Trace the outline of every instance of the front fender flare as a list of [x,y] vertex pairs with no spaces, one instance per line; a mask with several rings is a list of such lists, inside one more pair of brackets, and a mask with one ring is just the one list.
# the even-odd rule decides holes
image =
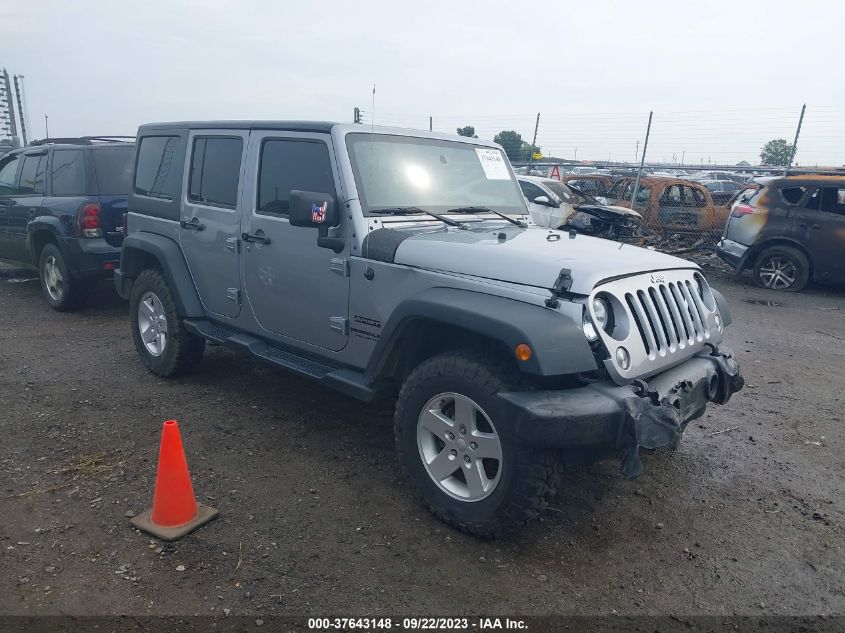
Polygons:
[[430,288],[401,302],[394,310],[387,322],[375,348],[366,372],[369,379],[377,379],[386,364],[401,333],[415,321],[421,319],[456,327],[500,341],[511,351],[520,343],[528,344],[534,351],[529,361],[519,362],[520,369],[530,374],[544,376],[562,375],[592,371],[598,367],[580,326],[582,319],[582,305],[563,301],[557,310],[484,293],[447,288]]

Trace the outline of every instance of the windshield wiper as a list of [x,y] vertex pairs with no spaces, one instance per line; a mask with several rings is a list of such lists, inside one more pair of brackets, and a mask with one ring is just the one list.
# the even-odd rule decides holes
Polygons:
[[387,215],[414,215],[422,213],[426,214],[439,220],[450,226],[465,229],[469,228],[463,223],[443,216],[422,208],[414,206],[401,206],[395,207],[382,208],[368,211],[372,214]]
[[487,207],[475,206],[467,206],[465,207],[459,207],[447,210],[447,213],[492,213],[521,228],[525,228],[529,225],[522,221],[511,217],[501,212]]

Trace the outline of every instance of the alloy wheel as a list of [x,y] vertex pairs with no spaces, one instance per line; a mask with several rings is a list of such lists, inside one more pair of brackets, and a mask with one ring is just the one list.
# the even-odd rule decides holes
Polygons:
[[138,326],[141,338],[148,352],[155,357],[159,356],[164,352],[167,342],[167,325],[166,314],[161,301],[155,293],[148,291],[142,296],[138,306]]
[[417,442],[420,456],[427,473],[439,488],[451,497],[467,502],[479,501],[492,494],[500,480],[503,459],[501,440],[489,417],[478,404],[466,396],[450,392],[436,395],[423,407],[417,423]]
[[759,276],[764,286],[771,289],[780,290],[787,289],[794,285],[797,277],[797,265],[790,259],[781,255],[773,255],[762,264],[759,270]]
[[55,256],[50,255],[45,259],[43,273],[45,285],[48,293],[53,300],[58,302],[62,300],[65,290],[64,279],[62,273]]

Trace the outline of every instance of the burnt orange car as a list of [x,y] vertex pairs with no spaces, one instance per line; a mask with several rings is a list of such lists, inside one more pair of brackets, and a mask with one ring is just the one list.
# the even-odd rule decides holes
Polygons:
[[710,193],[705,186],[699,183],[670,177],[642,177],[634,205],[630,202],[636,178],[632,177],[624,177],[613,184],[606,197],[608,204],[629,207],[641,213],[645,225],[653,230],[663,233],[668,232],[703,233],[717,235],[721,233],[729,213],[728,206],[716,206]]
[[573,174],[564,174],[561,178],[562,182],[567,183],[588,194],[594,197],[602,196],[606,196],[613,182],[613,178],[609,175],[597,174],[587,174],[583,175]]

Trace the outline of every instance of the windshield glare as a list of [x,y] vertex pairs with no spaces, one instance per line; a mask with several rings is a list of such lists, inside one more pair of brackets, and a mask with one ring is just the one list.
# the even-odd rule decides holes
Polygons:
[[453,208],[474,206],[485,207],[509,214],[525,214],[526,209],[521,192],[507,164],[507,160],[500,150],[466,143],[423,138],[370,134],[348,134],[347,143],[360,199],[365,213],[398,207],[418,207],[435,212],[444,212]]

